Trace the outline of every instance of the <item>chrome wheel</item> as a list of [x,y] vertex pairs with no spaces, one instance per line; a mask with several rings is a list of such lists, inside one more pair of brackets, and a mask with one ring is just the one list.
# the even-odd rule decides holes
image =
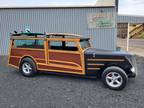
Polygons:
[[120,87],[121,86],[123,82],[123,78],[122,77],[119,73],[115,72],[109,72],[106,76],[106,83],[110,86],[116,88],[116,87]]
[[32,68],[30,64],[27,62],[26,62],[22,64],[22,71],[26,74],[30,74],[32,72]]

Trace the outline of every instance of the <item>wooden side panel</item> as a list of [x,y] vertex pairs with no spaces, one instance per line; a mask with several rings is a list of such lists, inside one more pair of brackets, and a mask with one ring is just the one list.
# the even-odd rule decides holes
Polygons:
[[33,58],[36,62],[37,63],[46,63],[45,57],[44,50],[40,50],[36,49],[37,50],[32,49],[34,50],[28,49],[24,49],[16,48],[12,48],[11,50],[11,54],[9,60],[9,64],[13,65],[18,67],[19,65],[19,63],[22,57],[27,56],[29,56]]
[[57,60],[61,61],[72,62],[77,64],[81,66],[82,66],[80,54],[76,54],[61,52],[49,52],[49,60]]
[[35,58],[45,59],[44,50],[35,50],[23,49],[17,48],[19,49],[15,48],[12,48],[11,55],[12,56],[20,56],[21,57],[25,55],[29,55]]
[[83,74],[82,67],[81,59],[81,55],[78,53],[61,52],[58,51],[48,51],[48,55],[49,55],[48,59],[49,63],[47,65],[43,64],[38,64],[39,71],[40,70],[52,71],[61,72],[68,73],[79,74]]
[[10,57],[9,62],[9,64],[11,64],[15,66],[19,66],[19,62],[20,58],[12,57]]

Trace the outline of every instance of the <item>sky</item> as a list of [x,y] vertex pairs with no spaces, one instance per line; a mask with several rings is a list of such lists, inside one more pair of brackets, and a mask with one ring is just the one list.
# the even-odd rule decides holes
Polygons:
[[[0,7],[4,7],[9,6],[7,7],[18,6],[46,6],[61,5],[95,5],[97,0],[0,0]],[[119,12],[117,13],[121,14],[136,15],[143,15],[144,17],[144,0],[119,0]]]

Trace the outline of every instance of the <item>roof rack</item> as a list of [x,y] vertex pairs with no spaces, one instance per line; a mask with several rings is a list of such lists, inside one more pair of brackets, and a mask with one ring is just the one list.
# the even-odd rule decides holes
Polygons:
[[11,36],[19,36],[24,35],[31,36],[42,35],[46,35],[42,33],[35,33],[27,32],[23,32],[21,33],[14,33],[12,34],[11,32]]
[[81,38],[83,36],[78,34],[62,33],[45,33],[48,39],[49,38]]
[[45,38],[83,38],[82,35],[77,34],[63,33],[45,33],[47,32],[43,33],[38,33],[24,32],[19,33],[16,31],[13,32],[15,33],[11,33],[12,38],[22,37],[27,38],[25,37],[34,38],[32,37],[39,38],[39,37],[42,38],[40,37]]
[[71,36],[82,37],[82,35],[76,34],[64,33],[45,33],[46,35],[53,36]]

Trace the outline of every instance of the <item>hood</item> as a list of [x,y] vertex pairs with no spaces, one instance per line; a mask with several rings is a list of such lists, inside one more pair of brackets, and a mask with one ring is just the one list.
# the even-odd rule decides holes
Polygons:
[[84,54],[89,55],[93,54],[92,55],[94,54],[99,55],[108,55],[121,56],[126,56],[133,55],[123,51],[113,51],[100,49],[93,48],[89,48],[85,50]]

